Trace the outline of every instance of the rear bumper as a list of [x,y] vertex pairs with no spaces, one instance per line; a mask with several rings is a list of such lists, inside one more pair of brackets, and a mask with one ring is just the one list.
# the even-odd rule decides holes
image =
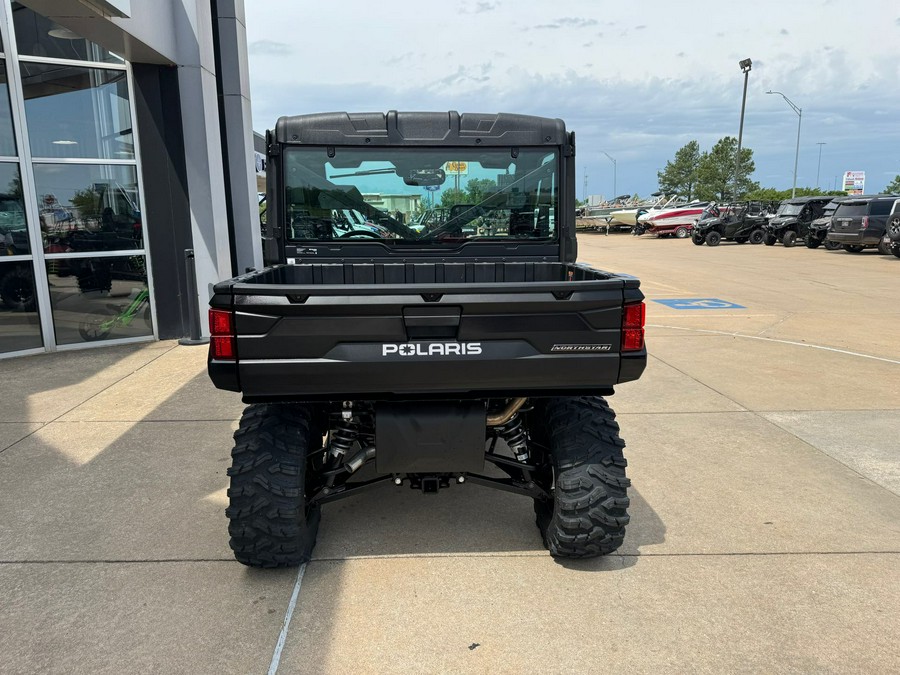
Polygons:
[[474,398],[520,396],[591,395],[610,394],[615,384],[639,379],[646,365],[646,350],[621,356],[617,354],[561,354],[530,356],[504,360],[488,359],[463,361],[456,359],[393,361],[345,361],[330,359],[302,359],[229,362],[210,360],[209,375],[217,388],[243,392],[245,400],[315,400],[421,398],[447,397]]
[[838,231],[829,231],[826,237],[826,240],[844,244],[870,246],[877,246],[883,237],[883,233],[879,233],[864,231],[850,233],[846,233]]

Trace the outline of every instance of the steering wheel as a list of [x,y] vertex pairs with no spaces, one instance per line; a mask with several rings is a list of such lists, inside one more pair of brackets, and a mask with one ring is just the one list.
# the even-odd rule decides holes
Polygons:
[[363,230],[351,230],[347,232],[342,234],[337,238],[341,239],[350,238],[356,236],[364,236],[373,238],[378,239],[382,239],[382,237],[374,232]]

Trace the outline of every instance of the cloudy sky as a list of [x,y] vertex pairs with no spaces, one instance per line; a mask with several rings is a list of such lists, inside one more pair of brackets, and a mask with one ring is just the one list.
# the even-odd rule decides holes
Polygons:
[[781,91],[802,109],[798,186],[815,186],[821,145],[820,187],[831,188],[845,170],[865,170],[867,192],[881,190],[900,169],[900,5],[894,0],[816,1],[756,0],[751,3],[651,0],[631,3],[588,0],[461,0],[455,2],[331,0],[328,4],[282,0],[246,0],[246,10],[254,128],[270,128],[279,115],[326,111],[455,110],[462,112],[516,112],[563,118],[577,136],[578,196],[582,195],[584,172],[588,177],[588,194],[613,194],[613,165],[602,151],[617,159],[617,192],[646,194],[656,189],[656,174],[683,144],[695,138],[705,150],[725,134],[737,136],[743,79],[737,61],[752,57],[743,143],[754,150],[757,182],[782,189],[791,187],[798,117],[780,96],[764,94],[769,89]]

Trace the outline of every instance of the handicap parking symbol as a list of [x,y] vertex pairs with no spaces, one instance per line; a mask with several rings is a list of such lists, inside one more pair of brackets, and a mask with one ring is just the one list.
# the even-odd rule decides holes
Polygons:
[[735,303],[715,298],[678,298],[674,299],[658,299],[653,301],[677,310],[692,310],[715,309],[745,309],[746,307]]

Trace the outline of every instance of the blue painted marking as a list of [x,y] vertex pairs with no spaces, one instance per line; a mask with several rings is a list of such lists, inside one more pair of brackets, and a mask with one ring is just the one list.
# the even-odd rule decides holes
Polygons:
[[693,310],[716,309],[745,309],[746,307],[735,303],[715,298],[679,298],[675,299],[658,299],[653,301],[677,310]]

